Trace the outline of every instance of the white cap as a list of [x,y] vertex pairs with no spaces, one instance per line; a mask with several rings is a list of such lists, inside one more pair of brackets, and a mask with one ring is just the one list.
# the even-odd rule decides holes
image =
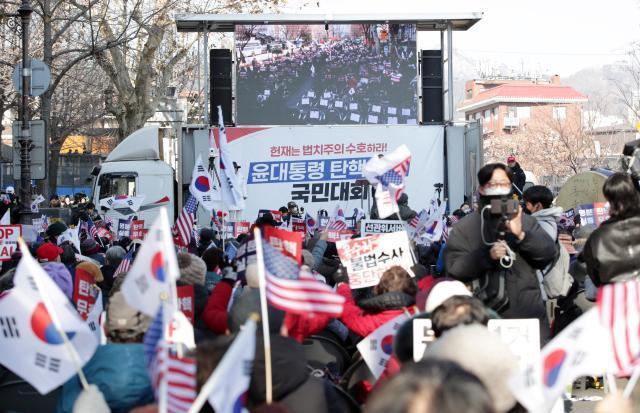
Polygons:
[[425,307],[425,311],[429,313],[433,312],[433,310],[449,298],[453,296],[472,296],[472,294],[466,286],[462,282],[455,280],[449,281],[441,281],[435,284],[431,290],[426,300]]
[[6,193],[10,194],[14,194],[15,192],[15,190],[13,186],[7,186],[6,191]]

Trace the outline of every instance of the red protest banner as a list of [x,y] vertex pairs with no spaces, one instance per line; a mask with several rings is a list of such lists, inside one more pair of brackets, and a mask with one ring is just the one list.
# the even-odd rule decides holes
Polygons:
[[109,241],[113,241],[113,236],[111,232],[107,228],[101,227],[97,230],[98,237],[108,239]]
[[73,301],[78,312],[85,321],[88,315],[95,304],[100,290],[95,284],[94,276],[80,268],[76,268],[73,296]]
[[292,231],[306,233],[307,228],[305,219],[292,217],[291,220],[291,227]]
[[302,261],[302,257],[301,253],[302,249],[302,245],[303,233],[297,232],[293,232],[268,226],[265,226],[264,233],[265,238],[271,245],[290,257],[295,259],[300,264]]
[[131,226],[131,239],[144,239],[145,232],[144,227],[144,220],[133,220]]
[[330,242],[338,242],[338,241],[351,239],[351,238],[355,232],[352,230],[330,230],[327,232],[328,236],[327,240]]
[[235,222],[234,233],[234,237],[236,237],[240,235],[241,234],[248,233],[250,228],[250,222],[246,221],[238,221],[240,222]]
[[6,261],[10,260],[13,253],[17,248],[17,244],[18,240],[22,235],[22,225],[0,225],[0,261]]
[[593,204],[594,208],[594,214],[595,222],[596,226],[599,226],[604,222],[609,219],[609,211],[607,206],[605,202],[598,202]]
[[194,322],[195,311],[194,288],[191,284],[186,286],[178,286],[177,288],[178,304],[179,308],[190,321],[193,326]]

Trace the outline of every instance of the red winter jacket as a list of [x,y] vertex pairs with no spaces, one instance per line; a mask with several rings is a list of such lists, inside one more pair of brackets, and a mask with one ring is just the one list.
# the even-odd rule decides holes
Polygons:
[[202,313],[201,317],[208,328],[216,334],[225,334],[228,330],[228,313],[227,309],[233,290],[233,284],[226,280],[221,280],[215,287],[212,292]]
[[[345,284],[340,284],[337,290],[338,294],[342,295],[346,300],[341,320],[350,330],[361,337],[365,337],[387,322],[396,317],[404,312],[404,308],[384,310],[379,312],[368,312],[358,306],[352,296],[351,291],[349,286]],[[411,303],[407,303],[409,313],[413,313],[414,309]]]
[[[225,279],[217,284],[212,293],[202,314],[202,319],[210,330],[217,334],[225,334],[228,330],[228,312],[227,310],[233,289],[233,285]],[[289,336],[301,343],[308,337],[321,331],[327,326],[331,318],[326,316],[315,316],[299,315],[287,313],[284,319],[284,324],[288,331]]]

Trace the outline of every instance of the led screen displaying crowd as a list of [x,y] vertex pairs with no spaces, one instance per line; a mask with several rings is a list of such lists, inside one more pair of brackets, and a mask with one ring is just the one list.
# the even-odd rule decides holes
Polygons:
[[415,25],[396,25],[383,32],[376,26],[366,29],[342,31],[342,35],[333,35],[321,41],[307,39],[266,43],[261,49],[257,39],[239,44],[251,44],[250,53],[242,53],[238,46],[237,101],[237,125],[355,124],[417,124],[417,69]]

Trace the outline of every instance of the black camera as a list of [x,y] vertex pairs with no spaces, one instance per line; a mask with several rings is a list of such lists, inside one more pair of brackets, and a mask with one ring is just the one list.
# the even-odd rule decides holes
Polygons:
[[519,205],[518,201],[509,197],[505,196],[497,199],[492,199],[490,205],[490,212],[492,215],[496,215],[504,217],[507,219],[510,219],[517,215],[518,211]]

